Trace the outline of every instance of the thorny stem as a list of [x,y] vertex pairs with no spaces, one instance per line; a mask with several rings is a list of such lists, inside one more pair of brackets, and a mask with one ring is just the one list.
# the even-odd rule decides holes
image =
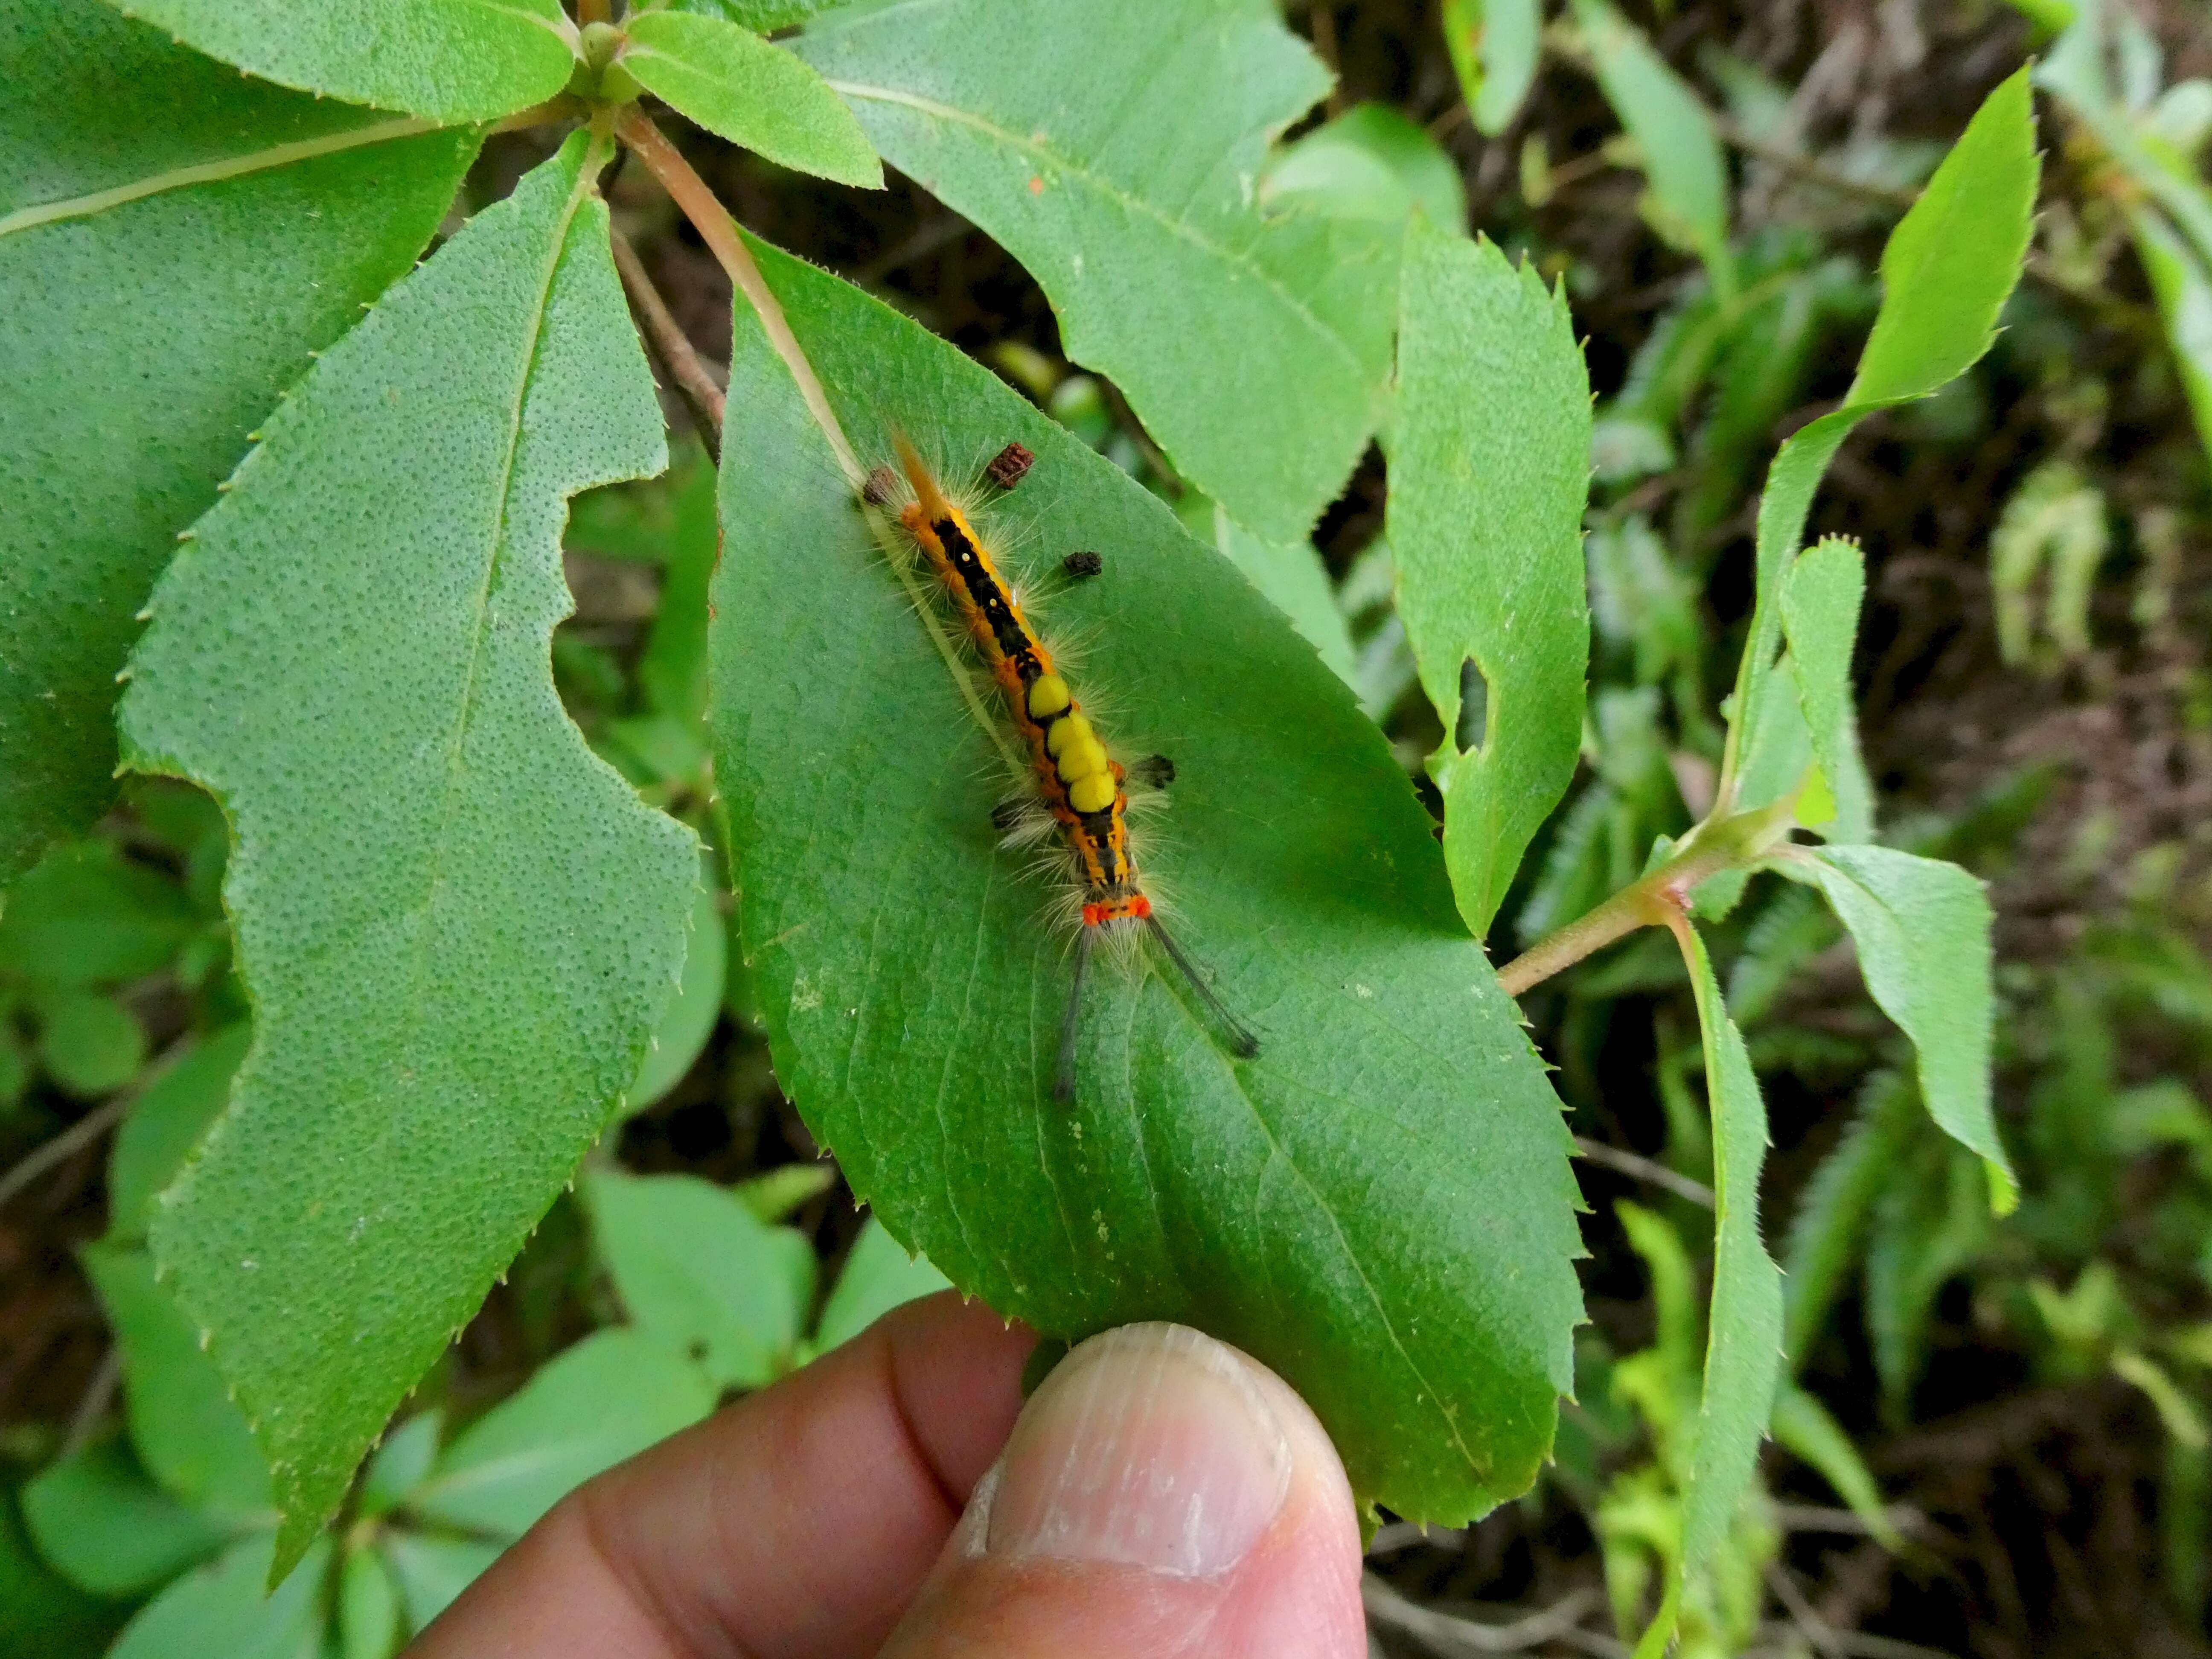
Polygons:
[[719,467],[726,396],[674,318],[629,240],[617,230],[611,235],[615,264],[646,337],[687,406],[711,460]]
[[617,134],[638,155],[692,223],[759,319],[771,347],[790,372],[809,410],[829,442],[840,469],[856,494],[865,486],[866,474],[846,437],[811,364],[792,331],[781,307],[744,243],[734,219],[689,163],[643,112],[631,106],[617,120]]

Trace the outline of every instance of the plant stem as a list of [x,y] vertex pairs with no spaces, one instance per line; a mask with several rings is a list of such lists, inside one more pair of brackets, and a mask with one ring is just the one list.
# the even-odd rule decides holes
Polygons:
[[1822,162],[1756,137],[1732,119],[1716,118],[1716,131],[1729,144],[1802,179],[1838,193],[1896,210],[1910,209],[1919,198],[1916,191],[1856,179]]
[[1662,1188],[1706,1210],[1715,1209],[1717,1200],[1712,1188],[1650,1159],[1584,1136],[1574,1136],[1574,1145],[1582,1158]]
[[745,246],[735,221],[699,175],[646,115],[633,106],[624,112],[617,124],[617,134],[641,160],[690,220],[758,318],[770,345],[792,375],[810,412],[828,441],[841,471],[856,494],[862,489],[866,478],[809,362],[793,333],[780,305]]
[[0,1206],[7,1202],[46,1171],[105,1134],[123,1119],[135,1097],[135,1091],[118,1094],[85,1115],[74,1125],[37,1146],[0,1178]]
[[1771,856],[1794,817],[1795,795],[1768,806],[1725,817],[1709,817],[1683,839],[1670,860],[1498,969],[1499,981],[1508,994],[1515,997],[1642,927],[1677,925],[1684,921],[1692,890],[1711,876]]
[[1499,981],[1509,995],[1517,997],[1539,983],[1643,927],[1664,924],[1659,883],[1669,872],[1665,866],[1618,892],[1590,911],[1552,934],[1498,970]]
[[841,471],[860,502],[871,532],[921,617],[969,712],[1009,769],[1018,775],[1026,767],[986,706],[955,647],[913,573],[911,562],[882,511],[865,501],[866,474],[831,408],[817,377],[744,244],[734,220],[709,188],[647,118],[632,106],[617,119],[617,135],[636,153],[692,223],[754,311],[771,346],[791,374],[811,415],[829,443]]
[[645,269],[633,245],[618,230],[611,234],[611,247],[617,269],[636,314],[643,334],[688,408],[711,460],[719,467],[721,431],[726,404],[726,395],[682,330]]

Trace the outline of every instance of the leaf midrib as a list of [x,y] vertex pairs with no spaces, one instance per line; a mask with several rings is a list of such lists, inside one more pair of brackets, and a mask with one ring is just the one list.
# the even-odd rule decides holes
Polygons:
[[[595,137],[586,149],[549,249],[538,287],[528,345],[510,407],[498,492],[498,521],[473,608],[471,651],[447,750],[446,788],[437,812],[424,895],[413,912],[421,915],[434,943],[433,916],[451,839],[450,832],[462,790],[464,755],[489,635],[489,598],[510,547],[510,510],[521,425],[540,358],[551,290],[566,253],[577,213],[605,158],[608,141]],[[422,1012],[428,982],[429,945],[418,941],[413,951],[413,974],[406,1000],[410,1033],[422,1031]]]
[[447,124],[421,117],[404,117],[155,173],[103,190],[28,206],[0,216],[0,238],[69,219],[92,216],[154,195],[203,184],[221,182],[356,148],[440,131]]

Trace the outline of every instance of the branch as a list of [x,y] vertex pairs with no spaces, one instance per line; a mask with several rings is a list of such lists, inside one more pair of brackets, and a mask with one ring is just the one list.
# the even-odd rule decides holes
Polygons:
[[811,364],[792,331],[781,307],[746,247],[736,222],[709,187],[644,113],[632,105],[617,121],[617,136],[638,155],[692,223],[760,320],[769,343],[793,377],[811,415],[827,439],[840,470],[856,495],[864,488],[866,476],[846,437]]
[[1729,846],[1708,846],[1693,832],[1674,858],[1500,968],[1498,976],[1509,995],[1519,996],[1529,988],[1641,927],[1669,924],[1697,884],[1735,861],[1737,849]]
[[1727,869],[1750,866],[1775,854],[1792,823],[1796,803],[1796,793],[1774,804],[1717,819],[1710,815],[1679,842],[1670,860],[1497,970],[1507,994],[1516,996],[1646,925],[1674,927],[1684,920],[1692,890],[1703,881]]
[[96,1140],[121,1121],[135,1097],[135,1091],[125,1091],[114,1097],[66,1129],[33,1149],[0,1178],[0,1205],[4,1205],[42,1174]]
[[1703,1208],[1712,1211],[1717,1206],[1716,1194],[1711,1188],[1643,1156],[1583,1136],[1576,1136],[1573,1142],[1578,1153],[1589,1160],[1663,1188]]
[[112,1340],[76,1407],[55,1461],[65,1461],[89,1443],[105,1419],[113,1401],[120,1376],[122,1354],[119,1344]]
[[1727,143],[1800,179],[1841,194],[1894,209],[1909,209],[1918,200],[1918,191],[1854,178],[1818,161],[1755,137],[1732,119],[1715,118],[1716,131]]
[[611,233],[614,262],[636,315],[641,333],[686,406],[713,462],[719,467],[726,395],[672,314],[629,240],[617,230]]
[[1522,1653],[1551,1644],[1565,1645],[1602,1659],[1626,1659],[1627,1647],[1609,1637],[1580,1628],[1581,1621],[1598,1601],[1594,1590],[1575,1590],[1553,1605],[1503,1625],[1480,1623],[1410,1601],[1371,1572],[1362,1578],[1362,1600],[1371,1623],[1417,1642],[1432,1653],[1454,1656]]

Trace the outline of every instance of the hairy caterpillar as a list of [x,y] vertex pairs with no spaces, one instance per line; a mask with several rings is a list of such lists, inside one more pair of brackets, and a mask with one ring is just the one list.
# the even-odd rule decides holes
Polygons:
[[[1130,771],[1108,755],[1103,741],[966,513],[949,498],[909,442],[893,436],[903,479],[886,467],[870,473],[862,494],[872,506],[897,507],[897,522],[933,569],[1003,695],[1007,715],[1023,738],[1036,793],[1032,799],[1001,803],[992,817],[1011,845],[1056,833],[1065,846],[1077,896],[1074,975],[1057,1050],[1054,1096],[1070,1102],[1085,978],[1096,942],[1133,951],[1151,938],[1221,1027],[1231,1052],[1243,1060],[1256,1056],[1259,1041],[1227,1008],[1164,925],[1139,877],[1128,836]],[[1032,462],[1029,451],[1010,444],[988,465],[986,475],[1000,490],[1015,488]],[[1155,756],[1137,768],[1139,783],[1163,786],[1173,778],[1172,765]],[[1075,553],[1062,566],[1072,578],[1096,576],[1103,566],[1096,553]]]

